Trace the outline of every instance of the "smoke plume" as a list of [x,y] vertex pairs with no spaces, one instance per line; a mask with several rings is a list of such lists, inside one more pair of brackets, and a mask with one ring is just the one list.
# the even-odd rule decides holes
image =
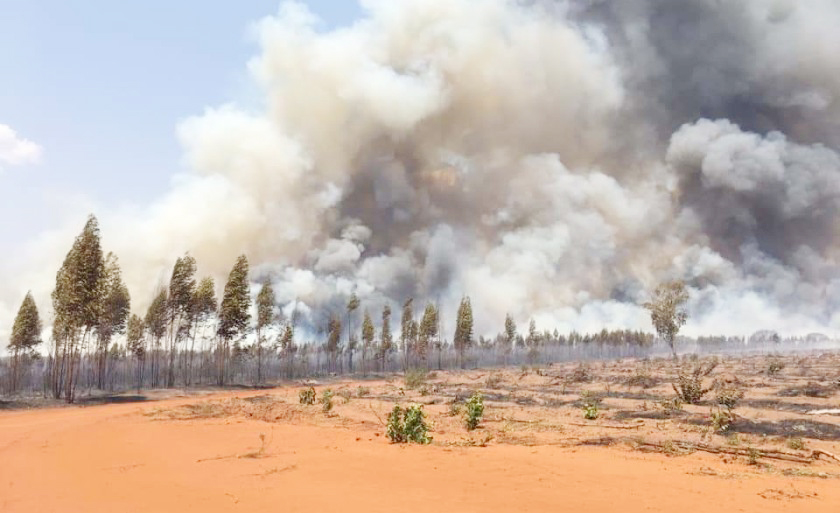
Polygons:
[[[197,258],[200,272],[223,280],[238,254],[248,254],[257,278],[270,277],[288,314],[293,304],[311,326],[320,326],[328,309],[339,309],[354,291],[374,315],[384,303],[439,301],[447,335],[461,295],[472,296],[478,333],[498,333],[508,311],[521,325],[534,317],[540,329],[651,328],[641,303],[660,280],[685,279],[692,291],[688,332],[748,333],[765,328],[793,334],[840,327],[840,58],[840,4],[833,0],[529,1],[501,0],[363,0],[364,17],[350,26],[327,31],[303,5],[291,1],[254,25],[261,47],[247,67],[264,100],[256,110],[230,103],[183,121],[177,129],[191,172],[177,178],[168,194],[147,207],[99,213],[105,247],[118,253],[138,310],[145,307],[177,256],[187,251]],[[32,241],[24,271],[3,298],[5,325],[26,288],[34,288],[44,307],[60,261],[83,222],[81,217],[70,227]]]

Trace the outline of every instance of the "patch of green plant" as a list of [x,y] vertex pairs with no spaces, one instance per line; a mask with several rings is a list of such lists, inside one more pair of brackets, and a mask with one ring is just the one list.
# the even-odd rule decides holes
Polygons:
[[633,375],[628,378],[626,384],[632,387],[639,387],[645,389],[654,387],[658,384],[658,380],[652,376],[648,367],[644,366],[636,369]]
[[775,376],[779,374],[785,367],[784,363],[780,359],[774,358],[769,361],[766,369],[766,373],[771,376]]
[[322,405],[322,409],[324,413],[330,412],[333,408],[333,404],[332,399],[335,393],[330,389],[325,389],[322,394],[322,397],[320,398],[320,402]]
[[727,438],[727,444],[731,446],[738,446],[741,444],[741,440],[738,434],[733,434],[728,437]]
[[683,411],[683,401],[678,397],[674,397],[674,398],[657,402],[657,405],[662,409],[663,413],[667,416],[675,415]]
[[299,391],[299,398],[300,404],[307,405],[314,405],[316,401],[316,393],[314,387],[310,387]]
[[584,418],[588,420],[594,420],[598,418],[600,411],[601,398],[588,391],[584,391],[581,395],[581,400]]
[[721,385],[716,387],[715,401],[719,405],[724,407],[731,412],[736,407],[738,403],[744,396],[744,391],[740,388],[728,385]]
[[797,450],[805,450],[805,444],[804,440],[800,437],[792,437],[787,439],[786,444],[790,449]]
[[416,389],[420,387],[425,384],[428,378],[428,374],[427,370],[421,368],[419,369],[410,369],[406,371],[404,378],[405,388],[410,389]]
[[588,382],[592,381],[593,377],[592,371],[590,365],[584,363],[580,363],[571,373],[568,377],[568,381],[572,383],[581,383]]
[[370,394],[370,389],[367,387],[359,386],[357,389],[357,395],[359,398],[369,396]]
[[703,381],[716,367],[718,362],[713,360],[707,364],[694,364],[689,367],[685,366],[681,366],[678,370],[677,383],[672,383],[672,386],[678,397],[684,402],[690,404],[698,404],[706,393],[712,390],[713,386],[706,388],[703,387]]
[[761,456],[761,452],[758,449],[750,447],[748,450],[748,463],[751,465],[758,465],[758,460]]
[[496,389],[503,381],[503,377],[498,373],[492,373],[485,379],[485,384],[486,388],[491,389]]
[[388,416],[386,434],[392,443],[410,443],[427,444],[431,442],[432,438],[428,436],[429,427],[425,420],[425,415],[420,405],[412,405],[404,409],[397,404]]
[[480,392],[475,392],[465,404],[466,413],[465,422],[468,430],[473,430],[477,428],[483,418],[484,408],[483,397]]
[[338,392],[338,396],[340,397],[344,400],[344,404],[346,404],[350,402],[352,397],[351,393],[349,389],[343,389]]
[[724,432],[729,429],[730,426],[734,419],[732,414],[730,411],[723,408],[718,408],[711,411],[710,420],[712,429],[716,432]]

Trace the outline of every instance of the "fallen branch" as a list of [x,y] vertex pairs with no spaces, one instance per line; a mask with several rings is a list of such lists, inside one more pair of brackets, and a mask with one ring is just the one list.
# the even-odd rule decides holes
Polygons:
[[813,459],[819,459],[820,456],[824,456],[830,459],[832,459],[840,463],[840,457],[826,451],[820,450],[814,450],[813,449],[812,454]]
[[604,424],[584,423],[577,423],[573,422],[568,424],[575,426],[588,427],[606,428],[611,429],[625,429],[623,430],[637,429],[641,428],[644,424],[630,425],[608,425]]
[[661,442],[651,442],[635,437],[616,438],[608,437],[602,437],[583,441],[580,445],[588,445],[605,446],[617,443],[627,443],[639,450],[657,452],[670,452],[677,450],[688,452],[700,451],[715,454],[728,454],[738,456],[788,461],[806,464],[811,463],[820,456],[825,456],[840,462],[837,456],[823,451],[812,451],[811,456],[771,449],[745,448],[735,448],[676,440]]
[[808,415],[840,415],[840,409],[824,409],[820,410],[812,410],[807,412]]

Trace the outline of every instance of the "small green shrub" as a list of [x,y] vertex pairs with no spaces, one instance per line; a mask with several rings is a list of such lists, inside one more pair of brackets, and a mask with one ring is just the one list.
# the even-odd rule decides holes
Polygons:
[[367,387],[359,386],[357,389],[357,396],[360,398],[365,397],[370,395],[370,389]]
[[662,410],[665,415],[668,416],[679,414],[683,411],[683,401],[678,397],[674,397],[673,399],[660,401],[656,403]]
[[779,359],[775,358],[770,360],[767,366],[766,373],[771,376],[775,376],[779,374],[785,367],[784,363]]
[[405,384],[405,388],[410,389],[416,389],[420,387],[425,384],[428,378],[428,372],[424,369],[410,369],[406,371],[404,378]]
[[485,384],[486,388],[490,389],[494,389],[498,388],[500,384],[504,382],[502,375],[498,373],[492,373],[485,379]]
[[465,405],[466,411],[465,423],[468,430],[473,430],[477,428],[483,418],[484,408],[483,397],[480,392],[475,392],[470,398]]
[[805,450],[805,443],[803,439],[799,437],[792,437],[787,440],[786,444],[790,449],[797,450]]
[[581,395],[581,400],[584,418],[588,420],[594,420],[598,418],[600,411],[601,398],[588,391],[584,391]]
[[322,394],[320,401],[322,405],[322,409],[324,413],[330,412],[333,408],[333,404],[332,399],[334,395],[333,391],[330,389],[325,389]]
[[658,380],[651,375],[648,367],[642,367],[636,369],[633,375],[628,378],[626,384],[631,387],[639,387],[645,389],[654,387],[658,384]]
[[712,409],[710,416],[711,427],[716,432],[722,433],[729,429],[730,426],[734,419],[733,415],[729,410],[722,408]]
[[588,364],[584,363],[580,363],[571,373],[568,377],[567,381],[574,383],[581,383],[588,382],[592,381],[593,377],[592,373],[591,368]]
[[707,364],[694,364],[690,368],[684,367],[680,367],[678,371],[678,378],[676,384],[672,383],[672,386],[678,397],[684,402],[690,404],[698,404],[704,395],[710,391],[714,387],[703,388],[703,380],[717,367],[717,361],[712,361]]
[[731,412],[736,407],[738,403],[744,396],[744,391],[740,388],[728,385],[721,385],[716,388],[715,400],[717,404],[724,407]]
[[300,404],[307,405],[314,405],[316,401],[316,393],[314,387],[310,387],[299,391],[299,398]]
[[758,465],[758,461],[761,456],[761,452],[758,449],[750,447],[748,450],[748,463],[751,465]]
[[429,428],[425,421],[425,416],[422,410],[422,406],[417,405],[413,405],[403,409],[397,404],[388,417],[386,434],[392,443],[404,443],[411,442],[421,444],[427,444],[431,442],[432,438],[428,436],[428,432]]

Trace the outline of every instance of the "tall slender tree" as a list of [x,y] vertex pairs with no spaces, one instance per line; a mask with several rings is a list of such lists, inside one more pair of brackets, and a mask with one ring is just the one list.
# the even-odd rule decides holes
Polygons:
[[146,313],[144,325],[152,343],[151,351],[152,353],[150,374],[152,387],[158,386],[160,363],[162,356],[162,347],[161,341],[166,334],[167,316],[167,289],[161,288],[149,306]]
[[266,279],[263,284],[257,298],[256,342],[257,362],[257,383],[262,383],[262,348],[264,335],[265,331],[276,324],[277,318],[274,310],[276,299],[270,280]]
[[404,303],[401,320],[401,332],[400,336],[403,354],[403,371],[407,370],[408,367],[409,353],[412,349],[413,343],[416,333],[416,323],[414,319],[413,306],[413,298],[410,298]]
[[517,335],[517,327],[511,315],[507,313],[505,320],[504,337],[501,339],[504,345],[502,349],[505,365],[507,365],[508,356],[513,349]]
[[191,312],[192,301],[196,288],[196,280],[195,276],[197,268],[195,258],[187,254],[182,257],[177,258],[171,275],[167,300],[168,342],[169,363],[167,377],[167,386],[172,388],[175,384],[175,361],[180,341],[186,336],[190,326],[189,320]]
[[388,357],[393,349],[393,338],[390,327],[391,309],[389,305],[384,305],[382,313],[382,323],[380,329],[380,344],[378,357],[380,361],[380,370],[384,372]]
[[457,312],[455,334],[453,340],[460,366],[465,367],[465,351],[472,346],[473,340],[473,317],[470,298],[466,295],[461,301]]
[[342,330],[341,321],[338,315],[332,315],[329,320],[328,325],[328,335],[326,347],[330,361],[330,370],[335,372],[337,365],[337,359],[340,352],[341,328]]
[[357,345],[356,335],[353,329],[353,319],[355,311],[360,307],[360,300],[354,292],[349,299],[346,307],[347,313],[348,335],[348,342],[347,349],[349,356],[349,369],[352,374],[353,371],[353,355]]
[[250,319],[250,308],[251,304],[249,278],[248,280],[249,266],[247,256],[241,255],[237,260],[230,273],[226,283],[219,313],[219,321],[217,332],[220,340],[219,357],[219,385],[225,385],[227,367],[226,363],[231,341],[244,336],[247,330]]
[[60,392],[63,384],[64,397],[67,402],[74,402],[81,358],[90,336],[98,325],[102,300],[104,263],[100,241],[100,234],[98,222],[92,214],[88,219],[82,232],[75,240],[60,269],[57,274],[56,287],[52,294],[53,304],[56,320],[54,331],[56,350],[55,367],[56,373],[53,377],[53,390]]
[[27,292],[15,318],[12,331],[9,347],[12,353],[12,370],[10,384],[10,389],[13,393],[17,389],[22,357],[26,358],[32,355],[38,345],[42,343],[41,335],[42,325],[36,304],[32,296],[31,292]]
[[424,313],[419,328],[419,333],[416,352],[418,357],[423,365],[428,367],[428,359],[430,347],[433,342],[438,335],[438,313],[434,303],[428,303],[425,308]]
[[375,336],[375,330],[373,322],[367,309],[365,309],[363,317],[362,328],[362,366],[363,372],[367,372],[367,367],[366,369],[368,354],[373,347]]
[[195,352],[195,341],[201,328],[202,353],[202,364],[204,361],[203,357],[204,353],[205,331],[209,320],[216,313],[218,306],[215,291],[215,283],[212,277],[205,277],[199,283],[191,299],[190,314],[191,332],[192,330],[191,343],[187,365],[187,372],[186,379],[188,384],[192,384],[193,374],[193,363]]
[[98,360],[97,371],[97,382],[99,389],[104,389],[111,342],[114,335],[124,334],[130,309],[130,294],[123,281],[118,259],[113,253],[108,253],[105,260],[102,278],[101,304],[98,323],[96,327]]
[[142,389],[143,381],[143,371],[146,353],[144,341],[144,336],[145,326],[143,320],[135,314],[132,314],[127,321],[126,338],[126,347],[128,351],[134,357],[136,366],[135,371],[136,387],[138,392]]

